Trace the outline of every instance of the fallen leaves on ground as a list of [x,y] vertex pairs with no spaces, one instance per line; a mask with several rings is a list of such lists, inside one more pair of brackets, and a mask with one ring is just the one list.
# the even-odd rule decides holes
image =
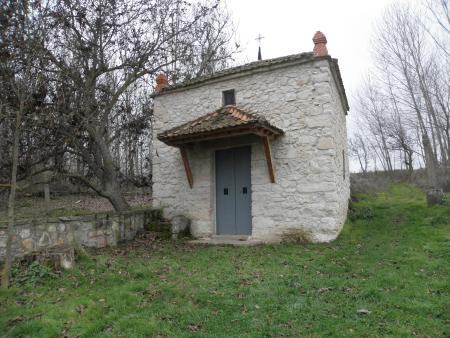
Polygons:
[[7,326],[9,327],[14,326],[19,323],[23,321],[28,321],[37,318],[42,317],[42,314],[37,314],[30,317],[26,317],[21,315],[15,317],[9,320],[8,319]]
[[241,278],[239,282],[242,285],[252,285],[253,283],[252,281],[246,278]]
[[[116,247],[96,248],[95,250],[91,250],[92,254],[99,255],[104,253],[108,253],[114,256],[121,256],[128,257],[131,253],[131,255],[135,255],[141,253],[149,254],[151,249],[155,249],[158,243],[160,242],[158,238],[158,233],[150,231],[143,231],[136,236],[134,240],[121,243]],[[107,267],[113,265],[113,260],[111,259],[106,262]]]
[[81,315],[85,312],[86,308],[86,306],[82,304],[80,304],[76,306],[75,310]]
[[197,332],[201,330],[201,325],[195,324],[189,324],[187,327],[188,330],[192,332]]
[[332,291],[334,289],[330,287],[323,287],[321,288],[320,288],[316,291],[320,294]]

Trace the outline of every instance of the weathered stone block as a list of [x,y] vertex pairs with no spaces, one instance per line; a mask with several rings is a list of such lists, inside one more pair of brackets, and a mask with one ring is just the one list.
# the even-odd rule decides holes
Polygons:
[[190,228],[191,220],[186,217],[182,215],[177,215],[171,219],[172,231],[172,237],[175,239],[180,237],[181,236],[190,236]]
[[333,139],[329,137],[324,137],[326,138],[320,138],[318,143],[317,146],[318,149],[323,150],[333,149],[335,148]]
[[33,239],[26,239],[22,241],[22,246],[25,253],[31,253],[34,249],[35,251],[35,243]]
[[38,244],[40,247],[44,247],[52,245],[51,244],[51,239],[49,234],[47,233],[49,232],[45,232],[40,236]]
[[20,230],[19,234],[22,239],[26,239],[26,238],[30,237],[30,229],[24,229]]
[[315,116],[313,117],[307,117],[305,120],[306,124],[309,128],[328,127],[330,126],[330,122],[327,116]]

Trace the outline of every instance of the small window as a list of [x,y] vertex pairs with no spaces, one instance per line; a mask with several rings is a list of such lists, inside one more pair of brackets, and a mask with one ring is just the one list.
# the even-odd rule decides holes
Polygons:
[[235,105],[236,103],[235,97],[235,93],[234,89],[231,90],[223,91],[223,105]]
[[345,152],[346,151],[342,150],[342,154],[343,168],[343,178],[345,181],[346,175],[346,167],[345,162],[346,164],[345,157]]

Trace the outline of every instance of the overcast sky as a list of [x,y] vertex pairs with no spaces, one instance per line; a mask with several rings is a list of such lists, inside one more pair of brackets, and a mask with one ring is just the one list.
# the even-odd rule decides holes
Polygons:
[[260,33],[265,37],[261,42],[263,58],[270,58],[302,52],[312,51],[313,47],[312,37],[317,30],[321,30],[326,36],[328,41],[327,47],[331,56],[338,58],[346,91],[349,98],[358,86],[362,76],[370,65],[370,39],[375,21],[383,14],[385,7],[396,0],[247,0],[226,0],[227,5],[233,16],[236,23],[239,38],[243,45],[244,51],[240,57],[247,61],[255,61],[257,57],[257,43],[255,39]]
[[356,88],[362,75],[367,69],[370,63],[370,38],[375,21],[383,14],[385,7],[396,0],[253,0],[226,0],[227,5],[233,16],[236,23],[239,38],[243,45],[244,51],[241,57],[248,61],[255,61],[257,57],[257,43],[255,39],[260,33],[265,37],[261,42],[263,58],[270,58],[313,50],[312,36],[319,29],[326,35],[328,42],[327,47],[331,56],[338,58],[345,86],[350,95]]
[[[382,15],[387,6],[397,0],[253,0],[226,0],[227,5],[237,25],[238,36],[244,50],[239,59],[248,62],[257,60],[257,43],[255,39],[260,33],[264,38],[261,43],[263,59],[271,58],[313,50],[312,37],[318,29],[326,35],[328,42],[327,47],[330,55],[339,59],[339,63],[350,106],[352,105],[352,96],[370,65],[370,39],[375,23]],[[352,110],[349,111],[348,123],[349,135],[354,127]]]

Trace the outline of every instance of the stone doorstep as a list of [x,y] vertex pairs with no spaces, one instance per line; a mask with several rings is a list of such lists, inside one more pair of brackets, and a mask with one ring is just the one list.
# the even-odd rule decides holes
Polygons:
[[251,236],[233,235],[214,235],[210,237],[204,237],[189,241],[188,243],[195,244],[219,245],[245,246],[251,246],[265,243],[263,241],[259,240],[252,239]]

